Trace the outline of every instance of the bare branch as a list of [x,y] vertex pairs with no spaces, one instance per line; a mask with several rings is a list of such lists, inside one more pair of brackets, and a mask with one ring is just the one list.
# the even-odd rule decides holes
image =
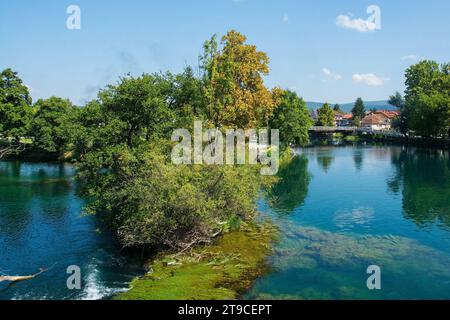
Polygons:
[[41,267],[40,271],[34,274],[25,276],[14,276],[0,275],[0,282],[7,281],[12,283],[21,281],[28,280],[32,279],[49,270],[54,267],[52,266],[51,268],[43,269]]
[[10,155],[14,154],[18,154],[26,149],[26,145],[22,143],[18,142],[16,142],[11,141],[8,145],[4,146],[0,146],[0,160]]

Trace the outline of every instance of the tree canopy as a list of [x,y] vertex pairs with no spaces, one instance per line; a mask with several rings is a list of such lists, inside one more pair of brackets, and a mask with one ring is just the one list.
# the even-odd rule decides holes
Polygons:
[[299,98],[297,94],[291,91],[287,90],[283,92],[281,102],[275,109],[274,113],[270,119],[269,124],[271,128],[280,130],[280,140],[282,144],[288,146],[292,144],[297,145],[306,145],[309,141],[309,128],[314,124],[309,114],[306,104],[303,99]]
[[450,64],[445,64],[441,66],[436,62],[424,60],[408,68],[405,75],[406,77],[405,103],[404,110],[408,128],[413,131],[418,135],[429,137],[448,136],[450,128]]
[[266,53],[257,50],[256,46],[245,43],[248,39],[239,32],[232,30],[222,37],[220,45],[215,35],[204,44],[204,52],[200,59],[202,64],[204,94],[206,102],[205,104],[206,118],[210,120],[215,127],[232,126],[243,129],[259,127],[267,124],[277,104],[282,90],[275,89],[271,91],[265,86],[263,77],[269,75],[269,59]]
[[319,125],[324,126],[334,126],[335,124],[335,115],[333,111],[328,103],[325,103],[322,107],[317,110],[318,115],[318,119]]
[[40,149],[48,152],[61,154],[66,146],[66,144],[70,142],[69,125],[72,119],[70,119],[72,112],[76,112],[75,108],[69,100],[56,97],[52,97],[48,99],[41,99],[36,102],[33,108],[35,112],[32,119],[30,127],[31,127],[30,135],[34,137],[34,146]]
[[354,118],[359,117],[357,118],[362,119],[365,115],[366,110],[362,98],[359,97],[355,102],[354,106],[352,109],[352,113]]
[[26,136],[28,134],[30,122],[32,100],[27,87],[23,84],[22,80],[18,77],[18,73],[13,71],[10,69],[4,69],[0,75],[0,135],[4,137],[12,138],[18,141],[22,137]]

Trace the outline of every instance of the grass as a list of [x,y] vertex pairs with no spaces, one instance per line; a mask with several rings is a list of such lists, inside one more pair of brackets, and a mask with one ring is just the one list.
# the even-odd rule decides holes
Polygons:
[[276,232],[275,228],[268,224],[244,224],[239,231],[233,231],[222,236],[212,245],[197,247],[188,255],[175,258],[174,255],[163,255],[151,262],[151,272],[144,276],[133,281],[130,286],[130,290],[115,296],[116,300],[223,300],[236,299],[250,287],[254,279],[267,271],[266,258],[271,251],[270,244],[275,238]]
[[343,139],[347,142],[357,142],[359,139],[359,137],[354,135],[351,135],[347,136]]

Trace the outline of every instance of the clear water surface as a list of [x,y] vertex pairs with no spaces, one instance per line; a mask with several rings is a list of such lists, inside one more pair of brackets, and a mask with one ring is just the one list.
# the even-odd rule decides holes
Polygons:
[[[32,280],[15,283],[9,287],[5,282],[0,283],[0,299],[104,299],[119,291],[127,289],[129,280],[142,272],[141,262],[129,259],[121,253],[118,246],[107,230],[101,229],[94,216],[84,216],[82,211],[83,201],[75,195],[75,188],[73,180],[74,168],[66,164],[30,163],[14,161],[16,162],[0,162],[0,274],[15,275],[31,275],[42,269],[50,269]],[[71,265],[80,266],[82,278],[82,290],[68,290],[66,283],[68,276],[66,268]]]
[[[282,168],[279,173],[282,179],[260,203],[260,211],[272,217],[280,227],[281,237],[270,260],[272,271],[257,281],[246,297],[254,299],[264,298],[269,299],[450,299],[450,160],[448,151],[395,147],[367,147],[325,147],[299,150],[299,156],[289,165]],[[381,290],[367,290],[367,269],[371,264],[381,267]]]

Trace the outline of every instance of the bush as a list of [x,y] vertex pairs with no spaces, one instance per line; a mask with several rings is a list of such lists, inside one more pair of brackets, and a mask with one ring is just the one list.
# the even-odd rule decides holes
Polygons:
[[124,145],[112,148],[106,153],[88,155],[79,166],[80,192],[93,199],[88,205],[89,212],[102,213],[111,224],[123,246],[135,248],[144,247],[157,248],[166,247],[176,250],[182,250],[195,244],[209,242],[224,230],[236,228],[240,221],[252,218],[255,212],[255,203],[262,179],[258,166],[233,166],[175,165],[170,162],[169,143],[159,141],[133,150]]

